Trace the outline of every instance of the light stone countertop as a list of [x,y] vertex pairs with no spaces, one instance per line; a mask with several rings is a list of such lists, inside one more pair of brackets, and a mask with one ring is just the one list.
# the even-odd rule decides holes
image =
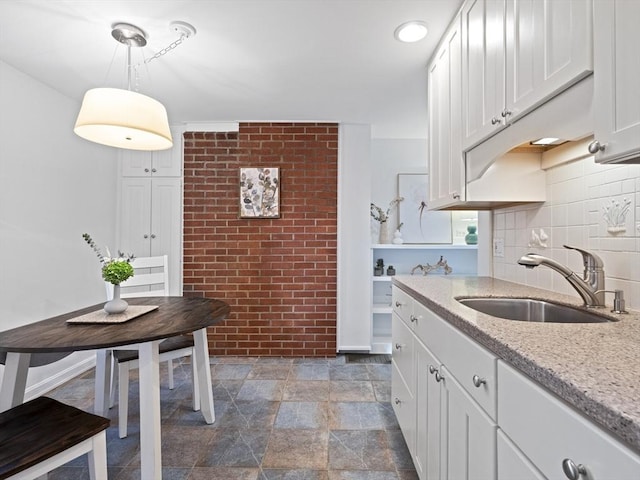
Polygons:
[[[622,315],[611,314],[609,308],[596,311],[619,320],[615,322],[583,324],[527,322],[502,319],[478,312],[457,302],[455,297],[474,296],[500,296],[542,299],[579,307],[583,304],[579,298],[487,277],[425,276],[398,275],[392,279],[392,283],[407,292],[441,317],[495,354],[548,389],[620,439],[636,452],[640,452],[640,311],[635,311]],[[612,302],[611,296],[607,294],[607,306]]]

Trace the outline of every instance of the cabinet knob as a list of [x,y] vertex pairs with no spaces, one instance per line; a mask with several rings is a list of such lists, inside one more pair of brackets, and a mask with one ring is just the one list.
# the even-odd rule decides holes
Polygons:
[[419,319],[416,316],[412,315],[410,315],[410,320],[412,323],[417,321]]
[[472,381],[475,387],[480,387],[484,384],[486,384],[486,379],[482,378],[477,375],[475,375],[472,377]]
[[154,168],[151,169],[152,173],[156,173],[158,171]]
[[154,239],[156,238],[156,235],[155,234],[151,234],[151,238]]
[[513,113],[510,111],[511,110],[505,109],[501,112],[501,116],[504,118],[505,118],[511,115]]
[[429,365],[429,373],[434,374],[434,373],[438,371],[437,370],[433,365]]
[[501,120],[499,118],[495,117],[494,116],[491,120],[491,124],[494,125],[500,124],[501,122]]
[[403,304],[401,302],[397,301],[395,303],[396,308],[397,307],[401,307]]
[[149,235],[148,234],[144,234],[143,237],[144,239],[148,239],[149,237]]
[[589,153],[593,154],[597,154],[597,153],[605,150],[605,145],[600,144],[599,140],[594,140],[588,145],[588,149]]
[[458,200],[460,199],[460,195],[456,193],[454,193],[453,192],[452,197],[454,200]]
[[440,371],[436,371],[435,376],[436,382],[440,382],[444,380],[444,377],[438,372]]
[[587,470],[585,466],[581,464],[576,465],[571,459],[565,458],[562,462],[562,467],[566,477],[570,480],[578,480],[583,475],[587,476]]
[[401,400],[396,397],[394,400],[394,402],[396,405],[400,405],[402,403]]
[[145,168],[144,171],[145,173],[149,173],[149,169],[147,168]]
[[402,344],[396,343],[395,346],[396,350],[401,350],[405,345],[406,344]]

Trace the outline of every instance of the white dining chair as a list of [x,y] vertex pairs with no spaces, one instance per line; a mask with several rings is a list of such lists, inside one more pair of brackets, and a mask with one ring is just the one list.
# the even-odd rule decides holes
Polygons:
[[[121,298],[157,296],[169,296],[169,288],[168,255],[136,258],[131,262],[134,269],[134,276],[120,284],[120,294]],[[115,392],[117,384],[118,396],[118,411],[119,433],[120,438],[127,437],[128,400],[130,371],[139,367],[138,350],[128,350],[124,347],[120,349],[113,349],[114,366],[117,365],[118,376],[115,375],[115,368],[112,368],[110,399],[110,406],[115,405]],[[188,356],[192,357],[191,365],[192,387],[192,403],[194,411],[198,411],[200,407],[200,401],[195,364],[193,360],[194,342],[191,335],[182,335],[162,340],[159,346],[159,362],[167,362],[169,389],[174,389],[173,360]],[[111,284],[107,284],[108,298],[112,298],[113,293]]]

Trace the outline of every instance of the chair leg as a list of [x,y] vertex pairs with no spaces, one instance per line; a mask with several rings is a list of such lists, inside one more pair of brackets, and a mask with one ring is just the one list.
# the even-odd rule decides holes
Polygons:
[[194,356],[192,352],[191,359],[192,373],[191,371],[192,379],[192,405],[194,411],[200,411],[200,398],[197,371]]
[[173,360],[168,358],[167,362],[168,372],[168,378],[169,388],[170,390],[174,389]]
[[118,383],[119,398],[118,411],[119,437],[124,439],[127,435],[128,407],[129,383],[129,367],[126,362],[118,365],[118,374],[119,378]]
[[102,431],[93,438],[92,450],[88,454],[88,461],[91,480],[107,480],[107,464],[106,441],[106,435],[105,431]]
[[116,361],[114,356],[112,356],[111,374],[110,385],[109,408],[112,408],[115,404],[115,392],[118,387],[118,376],[116,373],[116,367],[117,369]]

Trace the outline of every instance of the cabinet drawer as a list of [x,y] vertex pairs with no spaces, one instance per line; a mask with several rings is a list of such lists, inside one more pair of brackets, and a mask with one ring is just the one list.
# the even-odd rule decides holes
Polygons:
[[392,304],[393,312],[397,314],[400,318],[408,324],[410,321],[410,317],[413,311],[413,307],[414,301],[408,294],[399,288],[394,286],[392,289]]
[[394,313],[392,316],[392,361],[402,376],[410,391],[414,394],[415,378],[414,345],[414,337],[409,327],[400,319],[398,315]]
[[640,479],[640,457],[616,439],[572,408],[516,370],[501,361],[498,365],[498,378],[500,385],[498,403],[498,416],[501,429],[541,473],[548,478],[564,478],[562,463],[566,459],[585,466],[590,474],[589,478],[594,480],[615,479]]
[[417,337],[422,340],[455,377],[469,395],[476,400],[492,419],[496,420],[496,399],[497,395],[496,382],[496,357],[487,350],[452,326],[422,305],[416,302],[414,306],[414,315],[417,319],[415,329]]
[[392,364],[392,407],[394,411],[400,427],[410,452],[413,458],[415,451],[416,425],[416,405],[414,395],[411,393],[398,369],[396,364]]

